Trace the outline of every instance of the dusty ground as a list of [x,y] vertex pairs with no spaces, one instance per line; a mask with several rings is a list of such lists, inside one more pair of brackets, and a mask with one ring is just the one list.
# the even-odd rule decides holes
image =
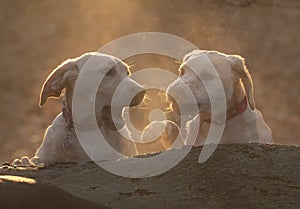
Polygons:
[[10,181],[1,181],[1,175],[0,178],[0,194],[1,208],[6,209],[41,209],[39,208],[48,209],[61,209],[65,208],[88,209],[111,209],[97,204],[90,201],[84,200],[74,196],[56,187],[44,183],[37,183],[33,185],[25,183],[18,183]]
[[[265,119],[272,129],[276,143],[296,145],[300,145],[300,108],[300,90],[299,86],[300,70],[299,48],[300,42],[299,30],[300,8],[299,1],[295,0],[284,1],[278,0],[257,0],[243,7],[234,6],[222,0],[210,1],[192,0],[188,1],[178,0],[171,1],[149,0],[140,1],[136,0],[127,1],[93,0],[88,1],[74,0],[60,1],[56,0],[44,1],[23,1],[13,0],[7,1],[1,0],[0,5],[0,22],[1,26],[0,39],[0,98],[0,144],[0,161],[10,160],[21,155],[32,155],[41,142],[44,130],[60,110],[60,102],[50,101],[43,110],[38,108],[38,97],[41,86],[48,73],[61,62],[70,57],[74,57],[86,52],[96,50],[106,43],[124,35],[138,32],[151,31],[156,31],[174,34],[191,41],[202,49],[214,49],[229,53],[240,54],[245,57],[253,76],[255,87],[255,94],[258,108],[263,112]],[[137,70],[142,66],[136,65],[133,70]],[[176,72],[176,66],[170,70]],[[135,63],[142,62],[136,58]]]
[[[0,167],[0,175],[19,175],[34,178],[42,185],[52,185],[60,188],[80,198],[106,205],[118,209],[180,209],[184,208],[191,209],[281,209],[298,209],[300,204],[300,159],[300,147],[272,145],[219,145],[216,151],[209,160],[202,164],[198,164],[198,158],[201,148],[194,148],[183,161],[166,173],[151,178],[133,179],[116,176],[91,163],[85,164],[80,166],[72,164],[58,164],[38,170],[18,170],[9,166]],[[15,201],[23,201],[35,191],[33,186],[29,193],[15,197]],[[180,154],[182,150],[170,152],[172,153],[168,156],[172,158]],[[131,160],[118,161],[119,166],[127,166],[126,162]],[[54,189],[50,187],[44,195],[48,195]],[[61,192],[55,196],[61,199],[65,196],[60,197]]]

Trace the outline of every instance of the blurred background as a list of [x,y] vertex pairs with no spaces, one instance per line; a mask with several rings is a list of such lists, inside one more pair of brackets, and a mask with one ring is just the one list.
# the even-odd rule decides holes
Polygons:
[[[41,87],[48,74],[59,64],[66,59],[79,56],[83,53],[97,50],[105,44],[119,37],[139,32],[155,31],[173,34],[192,42],[201,49],[218,50],[228,54],[239,54],[244,57],[253,77],[257,107],[263,114],[265,120],[272,129],[275,142],[281,144],[300,145],[300,81],[300,32],[299,28],[300,12],[300,4],[298,0],[213,0],[90,0],[86,1],[76,0],[67,0],[63,1],[55,0],[42,1],[32,0],[25,1],[13,0],[8,1],[2,0],[0,4],[0,22],[1,26],[0,39],[0,116],[0,161],[10,161],[14,158],[24,155],[32,156],[42,141],[43,135],[46,128],[60,111],[61,105],[60,100],[50,99],[41,110],[38,105],[39,95]],[[145,67],[139,57],[135,57],[129,64],[134,64],[132,71]],[[169,67],[171,71],[176,72],[178,66],[171,59]],[[158,59],[153,59],[152,67],[162,67]]]

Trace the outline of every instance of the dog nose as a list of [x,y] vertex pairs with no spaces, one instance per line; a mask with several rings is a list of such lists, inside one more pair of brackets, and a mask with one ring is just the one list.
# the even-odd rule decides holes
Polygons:
[[131,107],[139,105],[143,100],[146,93],[146,90],[142,90],[142,92],[141,90],[138,94],[137,93],[131,101],[130,105]]

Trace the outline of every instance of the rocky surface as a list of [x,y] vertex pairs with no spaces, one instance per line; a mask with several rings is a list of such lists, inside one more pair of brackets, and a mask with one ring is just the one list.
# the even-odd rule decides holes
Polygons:
[[[54,186],[44,183],[37,183],[33,184],[27,182],[11,181],[11,178],[5,180],[0,180],[0,208],[7,209],[41,209],[39,208],[48,209],[57,209],[62,208],[87,209],[109,209],[109,207],[103,206],[81,198],[76,197]],[[3,176],[0,176],[0,179],[2,179]],[[12,177],[16,178],[15,176]]]
[[[289,208],[298,209],[300,205],[300,147],[290,146],[249,144],[251,145],[220,145],[208,161],[202,164],[197,161],[201,148],[193,148],[186,158],[168,172],[155,177],[135,179],[116,176],[104,170],[93,163],[78,165],[70,163],[57,164],[44,168],[19,168],[3,165],[0,171],[0,175],[15,175],[33,178],[39,183],[54,186],[66,191],[75,196],[91,201],[119,209],[148,209],[152,208],[177,209],[187,208],[191,209],[244,208],[258,208]],[[174,156],[178,154],[180,151],[172,151]],[[118,162],[126,164],[126,160]]]

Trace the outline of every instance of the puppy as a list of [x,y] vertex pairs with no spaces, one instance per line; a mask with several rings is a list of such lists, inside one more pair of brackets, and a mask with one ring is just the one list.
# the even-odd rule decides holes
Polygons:
[[[67,60],[60,65],[49,75],[44,84],[40,96],[40,106],[44,105],[48,97],[59,97],[64,89],[63,103],[62,112],[58,114],[46,131],[41,145],[36,152],[35,156],[29,160],[25,157],[14,160],[13,165],[28,164],[32,164],[37,165],[43,163],[49,163],[67,161],[75,162],[79,163],[89,161],[90,159],[82,148],[75,132],[72,115],[73,115],[72,100],[75,87],[75,83],[79,75],[85,67],[86,72],[90,72],[92,77],[83,82],[87,82],[101,74],[103,78],[96,92],[95,103],[95,111],[98,127],[101,131],[108,144],[114,149],[122,154],[129,156],[137,154],[136,147],[134,143],[119,134],[118,130],[123,128],[124,125],[121,120],[122,108],[126,106],[135,106],[141,103],[145,95],[145,91],[141,85],[129,78],[130,73],[129,68],[124,62],[113,56],[96,52],[89,52],[77,58]],[[117,121],[112,121],[111,108],[113,95],[120,83],[124,84],[121,90],[122,97],[116,105],[117,113]],[[91,95],[88,89],[80,89],[86,94],[82,94],[80,99],[87,101],[91,100]],[[106,153],[105,157],[102,156],[104,160],[116,160],[109,157],[111,153],[103,148],[96,152]],[[86,118],[81,124],[85,125],[90,122],[90,118]],[[126,98],[133,98],[129,105],[125,102]],[[75,114],[82,114],[79,111]],[[81,125],[76,124],[80,129]],[[115,124],[120,124],[117,128]]]
[[[192,141],[191,137],[197,129],[196,125],[196,121],[200,119],[200,125],[195,145],[204,145],[211,124],[221,125],[220,120],[225,115],[225,128],[220,143],[247,143],[251,142],[268,143],[273,143],[271,131],[263,119],[262,115],[255,107],[255,103],[253,91],[253,83],[250,74],[245,65],[245,60],[241,57],[237,55],[228,55],[215,51],[196,50],[190,53],[185,56],[179,70],[179,77],[168,88],[167,93],[177,98],[177,103],[180,103],[188,109],[191,105],[190,98],[186,96],[189,92],[182,86],[185,85],[190,89],[197,104],[199,112],[195,114],[192,110],[189,114],[194,114],[195,118],[187,123],[188,132],[186,142],[188,144]],[[212,120],[211,111],[211,99],[220,104],[220,95],[223,91],[225,95],[225,112],[217,112],[216,120]],[[214,98],[210,98],[205,86],[205,83],[212,88],[210,91],[214,93]],[[214,85],[219,78],[221,82],[222,86]],[[173,103],[172,108],[178,112],[178,107]]]

